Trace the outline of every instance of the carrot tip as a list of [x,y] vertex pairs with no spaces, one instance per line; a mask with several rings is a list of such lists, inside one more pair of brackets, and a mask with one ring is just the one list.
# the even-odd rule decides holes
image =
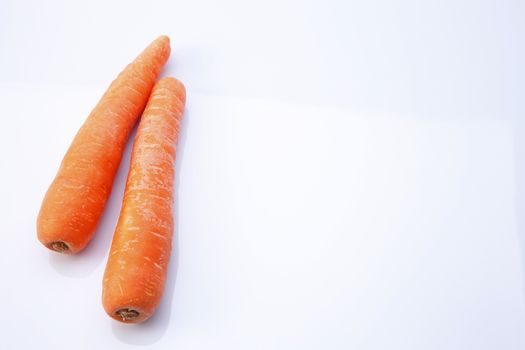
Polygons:
[[51,242],[48,247],[52,250],[53,250],[60,253],[65,253],[69,251],[69,246],[65,243],[61,241],[53,241],[55,242]]
[[120,317],[123,321],[132,320],[138,317],[141,314],[137,311],[132,309],[124,308],[126,309],[121,309],[117,311],[116,310],[116,315]]

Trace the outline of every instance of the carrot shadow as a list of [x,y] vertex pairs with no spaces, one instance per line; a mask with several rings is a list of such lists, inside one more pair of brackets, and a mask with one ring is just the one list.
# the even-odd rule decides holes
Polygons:
[[124,324],[114,320],[110,320],[113,333],[118,340],[124,343],[132,345],[150,345],[161,339],[167,330],[170,320],[172,312],[172,306],[173,298],[177,276],[179,260],[179,204],[179,195],[180,181],[178,175],[182,166],[186,141],[188,124],[190,118],[188,108],[184,113],[184,118],[181,127],[179,139],[177,146],[177,158],[175,166],[175,196],[173,212],[175,224],[173,236],[172,251],[170,261],[168,267],[168,273],[163,297],[161,303],[153,316],[148,320],[141,324]]
[[85,249],[77,254],[73,255],[64,255],[49,251],[49,262],[52,268],[59,273],[65,276],[75,278],[81,278],[89,275],[100,265],[107,255],[110,247],[113,234],[119,215],[130,161],[132,146],[136,131],[136,126],[131,133],[115,178],[112,190],[94,236]]

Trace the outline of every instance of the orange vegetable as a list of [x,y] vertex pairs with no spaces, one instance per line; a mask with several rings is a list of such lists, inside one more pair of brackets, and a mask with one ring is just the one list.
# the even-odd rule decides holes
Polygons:
[[174,166],[179,129],[185,102],[185,89],[182,83],[173,78],[163,78],[155,85],[150,99],[141,119],[133,146],[131,162],[122,207],[113,240],[104,276],[102,300],[105,311],[113,318],[122,322],[135,323],[144,321],[152,315],[159,304],[164,288],[171,248],[173,230]]
[[156,80],[170,53],[169,37],[161,36],[150,44],[134,61],[125,68],[109,87],[78,132],[64,157],[57,174],[45,196],[37,220],[38,239],[49,249],[63,253],[76,253],[84,248],[92,237],[111,191],[112,186],[129,134],[145,106]]

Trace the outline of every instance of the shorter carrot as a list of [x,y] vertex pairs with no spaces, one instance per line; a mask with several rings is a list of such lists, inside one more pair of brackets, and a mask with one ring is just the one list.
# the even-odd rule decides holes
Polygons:
[[171,248],[174,222],[172,208],[174,192],[173,184],[176,147],[185,100],[185,89],[182,83],[173,78],[163,78],[155,86],[141,119],[134,142],[130,167],[122,207],[114,236],[103,280],[102,303],[108,315],[121,322],[136,323],[146,320],[153,314],[159,303],[163,294]]
[[59,169],[44,198],[37,220],[37,237],[43,245],[56,252],[74,254],[84,249],[92,238],[112,189],[113,183],[129,134],[145,107],[155,82],[170,54],[170,41],[168,37],[161,36],[151,43],[132,63],[127,66],[111,84],[78,132],[63,159]]

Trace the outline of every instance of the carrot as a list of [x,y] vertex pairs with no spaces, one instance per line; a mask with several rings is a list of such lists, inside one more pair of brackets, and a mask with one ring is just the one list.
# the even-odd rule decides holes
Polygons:
[[77,253],[85,247],[92,237],[111,191],[112,186],[129,134],[145,106],[157,78],[170,53],[169,37],[161,36],[151,43],[132,63],[127,66],[111,84],[78,132],[63,159],[57,174],[45,196],[37,220],[37,238],[49,249],[63,253]]
[[185,100],[185,89],[182,83],[173,78],[163,78],[155,86],[147,106],[140,121],[133,147],[130,169],[127,180],[123,202],[104,275],[102,300],[105,311],[113,318],[121,322],[136,323],[146,320],[153,314],[161,299],[167,274],[167,267],[170,255],[173,230],[173,217],[172,208],[174,192],[173,183],[176,148]]

